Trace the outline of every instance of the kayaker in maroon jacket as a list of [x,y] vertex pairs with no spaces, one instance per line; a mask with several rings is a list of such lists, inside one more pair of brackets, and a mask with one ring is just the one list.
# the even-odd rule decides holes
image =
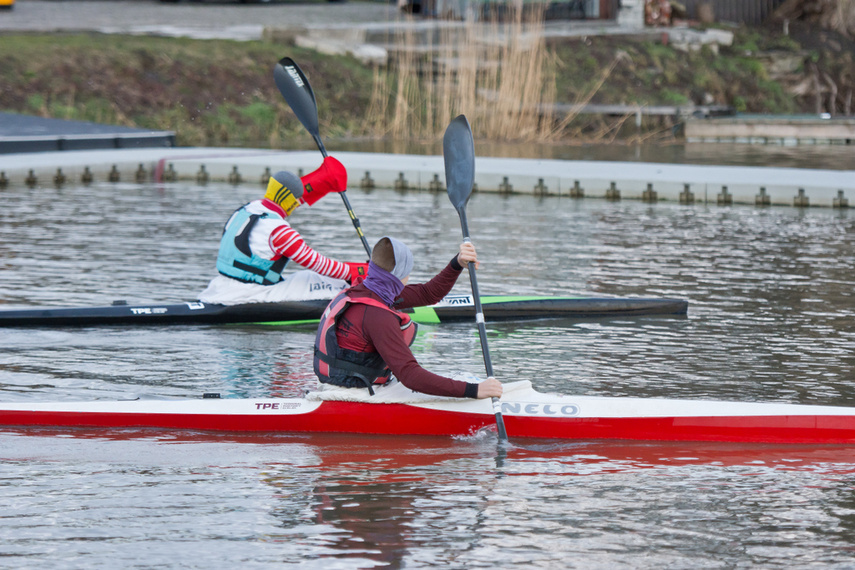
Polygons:
[[479,398],[501,397],[502,384],[492,377],[480,383],[468,383],[432,373],[420,366],[409,347],[415,336],[416,324],[401,309],[429,305],[439,302],[452,288],[463,269],[471,262],[478,264],[476,250],[470,242],[461,244],[459,252],[441,272],[427,283],[407,285],[413,265],[413,256],[408,247],[394,238],[384,237],[374,246],[365,282],[341,292],[328,306],[320,322],[315,344],[314,369],[321,382],[347,387],[367,387],[373,395],[373,385],[385,383],[391,373],[405,386],[415,391],[440,396]]

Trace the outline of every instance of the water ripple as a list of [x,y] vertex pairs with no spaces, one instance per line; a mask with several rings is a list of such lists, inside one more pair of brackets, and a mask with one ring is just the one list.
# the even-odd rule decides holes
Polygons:
[[[336,568],[393,567],[676,568],[852,566],[855,460],[850,448],[575,442],[525,443],[498,453],[492,433],[454,439],[337,436],[211,435],[146,430],[0,429],[0,556],[5,567],[281,567]],[[478,278],[484,294],[680,297],[690,301],[689,316],[486,324],[495,368],[502,380],[530,379],[542,391],[595,395],[838,404],[855,402],[855,220],[847,212],[813,209],[692,206],[475,194],[469,207],[470,228],[484,263]],[[253,185],[95,185],[44,192],[8,187],[0,217],[0,307],[102,305],[119,298],[134,302],[193,300],[212,275],[221,224],[231,210],[260,193]],[[296,396],[312,384],[312,328],[197,327],[0,331],[0,399],[11,401],[193,395],[218,391],[226,397]],[[417,260],[414,279],[427,278],[447,264],[460,238],[459,220],[443,194],[352,191],[351,201],[369,237],[394,234],[410,242]],[[413,350],[422,364],[439,371],[484,374],[478,335],[470,323],[424,327]],[[293,221],[311,245],[334,257],[359,261],[365,254],[335,199],[298,212]],[[454,292],[468,292],[465,277]]]

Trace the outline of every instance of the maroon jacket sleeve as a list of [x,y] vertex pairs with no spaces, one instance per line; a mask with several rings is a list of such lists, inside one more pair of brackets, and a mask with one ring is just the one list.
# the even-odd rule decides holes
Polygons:
[[427,283],[409,285],[405,286],[402,292],[395,302],[392,308],[399,309],[431,305],[440,301],[450,292],[457,280],[463,268],[457,261],[456,255],[444,269]]
[[365,307],[364,333],[396,377],[403,385],[412,390],[432,395],[477,398],[477,384],[463,382],[435,374],[426,370],[419,365],[406,342],[400,328],[400,324],[396,316],[388,311],[375,307]]

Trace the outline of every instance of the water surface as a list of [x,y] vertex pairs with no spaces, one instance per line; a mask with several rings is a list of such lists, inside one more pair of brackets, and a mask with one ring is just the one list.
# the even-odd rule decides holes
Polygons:
[[[3,567],[282,567],[350,568],[380,566],[635,568],[854,565],[855,448],[642,442],[518,442],[499,448],[492,432],[461,439],[275,435],[218,435],[150,430],[35,429],[5,428],[0,430],[0,552]],[[689,316],[487,324],[495,368],[502,380],[529,379],[541,390],[575,394],[852,405],[855,400],[855,219],[846,210],[731,207],[474,195],[468,209],[472,235],[485,265],[478,274],[482,293],[679,297],[690,301]],[[132,303],[192,301],[211,277],[222,224],[234,207],[261,194],[261,187],[181,184],[157,186],[113,185],[3,190],[4,207],[0,212],[0,307],[103,305],[120,298]],[[297,396],[311,384],[312,327],[166,326],[129,328],[0,329],[0,401],[29,401],[197,395],[215,390],[225,397]],[[426,279],[449,261],[460,238],[459,219],[444,194],[349,191],[370,242],[385,234],[399,236],[412,246],[417,261],[413,279]],[[420,361],[433,370],[483,372],[478,337],[472,324],[425,326],[414,349]],[[362,260],[365,254],[339,200],[332,199],[298,210],[293,220],[312,246],[339,259]],[[469,284],[462,278],[455,291],[465,293]]]

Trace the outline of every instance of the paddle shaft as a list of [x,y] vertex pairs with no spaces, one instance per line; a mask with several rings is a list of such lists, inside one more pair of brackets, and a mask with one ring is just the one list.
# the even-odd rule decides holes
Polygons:
[[[277,87],[299,120],[311,135],[325,159],[328,155],[320,137],[318,121],[318,112],[315,96],[308,79],[296,63],[290,57],[281,59],[274,68],[274,77]],[[364,235],[359,220],[356,216],[344,191],[340,195],[369,259],[371,255],[371,249]]]
[[[356,216],[348,199],[345,190],[339,193],[360,239],[370,260],[371,254],[371,249],[364,234],[359,220]],[[326,158],[328,154],[320,138],[319,133],[311,133],[322,155]]]
[[[476,324],[478,329],[485,367],[486,373],[488,377],[493,377],[493,370],[486,333],[486,326],[477,281],[475,263],[469,262],[468,267],[473,298],[476,315]],[[491,398],[498,431],[498,438],[501,440],[507,440],[508,438],[501,411],[501,403],[497,397]],[[461,207],[457,209],[459,215],[463,236],[463,241],[471,244],[465,207]]]
[[[474,187],[474,175],[475,165],[474,142],[469,122],[464,115],[459,115],[449,124],[443,137],[443,153],[446,175],[447,190],[449,198],[459,215],[464,242],[471,242],[465,208]],[[474,264],[470,262],[468,266],[476,314],[476,324],[478,328],[487,376],[493,377],[492,361],[490,357],[486,333],[486,328]],[[492,404],[500,442],[508,439],[501,410],[501,404],[498,398],[492,397]]]

